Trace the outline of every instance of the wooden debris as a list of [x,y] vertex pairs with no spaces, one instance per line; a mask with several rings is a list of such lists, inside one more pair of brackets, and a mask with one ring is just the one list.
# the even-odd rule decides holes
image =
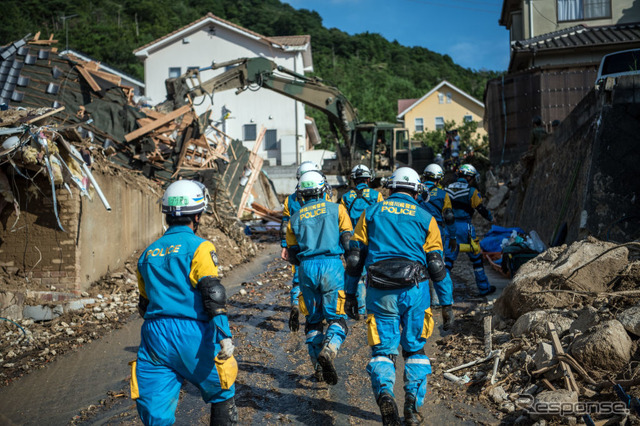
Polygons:
[[[561,360],[559,360],[560,366],[563,372],[563,379],[567,390],[579,392],[579,389],[576,383],[571,369],[567,363]],[[550,322],[547,323],[552,340],[552,344],[558,357],[562,354],[565,354],[561,344],[554,324]]]
[[485,316],[483,321],[484,329],[484,339],[485,355],[491,354],[492,348],[492,316],[490,315]]
[[185,114],[191,110],[191,105],[184,105],[184,106],[167,114],[160,118],[132,132],[125,135],[125,140],[129,142],[152,131],[173,120]]

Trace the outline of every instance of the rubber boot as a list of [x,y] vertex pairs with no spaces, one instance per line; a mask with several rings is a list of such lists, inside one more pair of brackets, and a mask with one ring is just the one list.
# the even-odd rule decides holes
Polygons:
[[416,401],[414,395],[408,395],[405,400],[404,409],[404,425],[409,426],[414,426],[421,425],[424,421],[423,417],[416,409]]
[[380,409],[382,420],[383,426],[401,426],[400,418],[398,413],[398,409],[394,398],[389,394],[383,391],[378,398],[377,403]]
[[447,331],[451,329],[453,327],[454,323],[454,314],[453,310],[452,305],[445,305],[441,307],[441,308],[443,323],[443,330]]
[[322,369],[322,374],[325,382],[330,385],[336,385],[338,382],[338,376],[333,361],[338,353],[331,349],[330,345],[325,344],[318,357],[318,362]]
[[291,332],[297,332],[299,329],[299,310],[298,306],[292,306],[289,319],[289,328]]
[[230,425],[236,425],[238,421],[238,417],[237,410],[234,397],[232,397],[227,400],[219,403],[215,403],[211,404],[211,409],[210,426],[219,425],[225,426]]

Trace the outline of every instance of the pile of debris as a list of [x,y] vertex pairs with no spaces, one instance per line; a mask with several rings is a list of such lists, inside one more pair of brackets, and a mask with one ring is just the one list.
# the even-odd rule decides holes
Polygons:
[[[16,108],[54,108],[46,113],[51,125],[70,142],[75,142],[73,135],[90,142],[98,149],[103,149],[112,162],[128,168],[142,171],[143,175],[163,185],[178,178],[189,178],[205,182],[212,193],[224,193],[219,197],[229,204],[228,208],[237,219],[242,217],[251,197],[261,198],[266,208],[278,210],[280,206],[271,202],[276,198],[274,194],[263,195],[264,191],[272,191],[272,186],[254,185],[260,176],[266,178],[261,172],[262,160],[257,154],[264,132],[256,141],[253,151],[248,151],[240,142],[213,125],[210,119],[210,110],[198,116],[191,103],[173,109],[173,103],[167,102],[155,109],[143,104],[144,99],[134,95],[134,88],[126,84],[121,77],[102,70],[100,63],[81,59],[72,53],[59,54],[54,37],[41,41],[38,34],[34,37],[27,37],[0,48],[0,69],[8,71],[0,73],[0,103]],[[26,131],[21,122],[12,119],[18,113],[5,111],[0,127],[19,127],[0,132],[0,136]],[[37,124],[28,120],[25,124]]]
[[[0,386],[4,386],[13,380],[35,369],[42,368],[59,356],[99,338],[109,331],[120,327],[132,318],[136,318],[139,292],[135,271],[139,253],[135,253],[125,263],[124,267],[103,277],[78,298],[49,304],[37,304],[29,298],[28,292],[23,319],[10,319],[11,303],[5,299],[15,296],[8,292],[0,291],[0,306],[8,306],[8,311],[0,315],[0,379]],[[211,241],[216,246],[219,262],[219,275],[223,277],[234,268],[252,258],[260,248],[243,236],[239,240],[237,234],[228,235],[217,225],[214,215],[204,215],[199,228],[199,234]]]
[[522,267],[495,303],[480,305],[461,317],[461,324],[469,323],[470,335],[450,335],[438,342],[444,352],[448,355],[440,366],[449,380],[470,386],[483,398],[492,403],[505,414],[505,422],[531,425],[535,421],[583,419],[587,424],[595,418],[614,418],[619,421],[639,414],[640,404],[628,395],[629,388],[640,385],[640,354],[638,350],[640,339],[640,243],[613,244],[590,238],[571,245],[549,249]]

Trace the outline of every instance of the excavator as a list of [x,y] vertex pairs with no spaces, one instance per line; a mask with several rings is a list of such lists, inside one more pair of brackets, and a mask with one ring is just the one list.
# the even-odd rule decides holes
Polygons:
[[[348,176],[352,167],[358,164],[365,164],[375,173],[376,181],[388,176],[398,167],[409,166],[421,171],[433,159],[433,154],[429,148],[420,147],[411,149],[408,130],[394,123],[378,122],[360,122],[356,110],[345,96],[335,87],[326,84],[319,77],[308,77],[281,66],[266,58],[243,58],[220,63],[214,63],[209,67],[189,70],[179,77],[166,80],[167,102],[173,102],[175,109],[201,96],[210,96],[219,91],[235,89],[237,94],[247,90],[268,89],[320,110],[327,116],[332,132],[338,142],[336,149],[336,160],[324,161],[323,172],[328,175],[336,175]],[[205,81],[201,81],[200,74],[203,70],[227,69],[226,71]]]

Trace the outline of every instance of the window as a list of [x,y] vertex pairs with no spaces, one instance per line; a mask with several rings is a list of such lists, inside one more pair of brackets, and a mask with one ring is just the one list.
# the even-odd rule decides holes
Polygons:
[[463,118],[464,123],[469,122],[473,121],[473,116],[471,115],[465,115]]
[[439,103],[442,104],[444,103],[444,95],[441,93],[439,93],[438,96]]
[[423,118],[415,118],[415,132],[423,132],[424,130],[424,122]]
[[611,18],[611,0],[557,0],[557,14],[558,22],[567,21],[583,20],[603,18]]
[[181,68],[179,67],[170,67],[169,70],[169,74],[168,78],[176,78],[180,76],[181,74]]
[[452,95],[449,91],[446,95],[447,98],[446,103],[451,103],[452,99]]
[[243,140],[246,141],[255,141],[257,136],[256,132],[257,128],[256,124],[247,124],[243,126]]
[[444,117],[435,117],[435,126],[436,130],[443,130],[444,128]]
[[277,130],[275,129],[268,129],[265,133],[265,144],[264,148],[266,151],[270,151],[277,150],[278,148]]

